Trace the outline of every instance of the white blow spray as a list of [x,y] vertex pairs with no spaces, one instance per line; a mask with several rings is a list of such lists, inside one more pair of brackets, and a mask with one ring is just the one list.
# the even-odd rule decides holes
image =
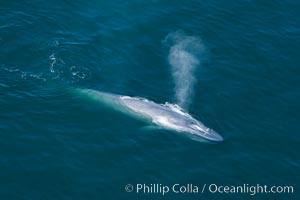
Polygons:
[[172,74],[173,78],[175,82],[175,97],[178,105],[183,108],[187,110],[191,101],[192,95],[193,97],[193,92],[194,86],[196,82],[196,78],[194,74],[197,66],[201,65],[201,59],[203,56],[205,50],[203,45],[201,41],[198,37],[190,36],[186,35],[183,31],[178,31],[169,34],[163,42],[170,46],[170,49],[168,57],[168,61],[171,66]]

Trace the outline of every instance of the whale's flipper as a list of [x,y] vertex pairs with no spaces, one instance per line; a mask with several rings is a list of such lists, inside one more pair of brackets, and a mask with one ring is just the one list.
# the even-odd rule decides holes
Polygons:
[[162,130],[162,128],[158,126],[154,125],[147,125],[145,126],[144,126],[140,128],[141,130],[146,132],[147,131],[153,131]]

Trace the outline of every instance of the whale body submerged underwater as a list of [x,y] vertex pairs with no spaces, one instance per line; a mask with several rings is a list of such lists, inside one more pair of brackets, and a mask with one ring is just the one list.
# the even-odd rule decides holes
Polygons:
[[223,137],[213,130],[207,127],[202,123],[194,118],[189,114],[183,111],[178,105],[174,104],[167,103],[163,104],[158,104],[152,101],[139,97],[134,97],[118,95],[102,92],[90,89],[76,89],[78,93],[82,95],[98,102],[106,105],[116,110],[136,118],[155,125],[161,128],[178,132],[183,133],[187,136],[194,140],[206,142],[219,142],[223,141]]

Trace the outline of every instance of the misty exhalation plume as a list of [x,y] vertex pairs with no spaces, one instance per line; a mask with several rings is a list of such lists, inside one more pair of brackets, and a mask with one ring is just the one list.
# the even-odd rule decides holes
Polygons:
[[184,33],[185,32],[178,31],[168,34],[164,42],[170,45],[170,49],[168,59],[170,66],[171,64],[172,75],[175,82],[175,94],[176,100],[178,105],[187,110],[192,98],[193,94],[194,85],[196,81],[196,78],[194,74],[197,66],[201,65],[201,56],[203,56],[204,51],[204,47],[200,39],[200,38],[193,36],[189,36]]

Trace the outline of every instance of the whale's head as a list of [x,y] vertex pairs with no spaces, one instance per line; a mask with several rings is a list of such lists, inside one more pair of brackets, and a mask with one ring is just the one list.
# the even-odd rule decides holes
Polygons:
[[184,133],[192,139],[194,140],[212,143],[216,143],[221,142],[223,141],[223,137],[212,129],[211,129],[207,127],[202,123],[195,119],[189,115],[176,115],[169,117],[164,120],[160,120],[160,125],[169,129],[175,130],[175,131]]
[[205,126],[205,125],[194,119],[192,119],[188,121],[188,122],[185,126],[186,128],[182,131],[190,133],[191,138],[197,140],[206,140],[210,142],[221,142],[223,141],[223,137],[212,129]]
[[166,117],[162,117],[162,116],[155,118],[157,119],[153,122],[156,124],[167,129],[172,130],[183,133],[187,136],[194,140],[211,143],[216,143],[221,142],[223,141],[223,137],[219,134],[213,130],[207,127],[202,123],[200,122],[188,115],[178,115],[174,114]]

